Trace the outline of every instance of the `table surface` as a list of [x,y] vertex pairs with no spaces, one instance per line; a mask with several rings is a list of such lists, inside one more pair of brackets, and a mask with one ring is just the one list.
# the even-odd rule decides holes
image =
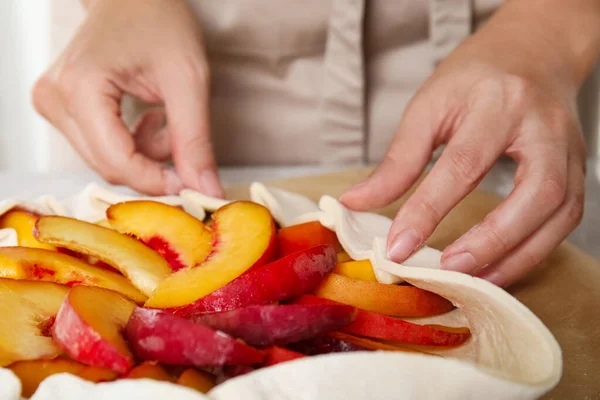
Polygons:
[[[45,194],[51,194],[61,198],[72,195],[83,189],[88,183],[93,182],[108,186],[99,176],[91,172],[69,173],[50,175],[27,173],[4,172],[0,174],[0,199],[13,198],[29,199]],[[584,250],[600,260],[600,248],[597,244],[600,239],[600,175],[600,161],[590,161],[587,178],[585,211],[582,223],[568,238],[571,243]],[[341,166],[296,166],[294,167],[227,167],[220,170],[221,178],[225,186],[250,183],[254,181],[268,181],[298,176],[313,175],[344,170]],[[508,196],[513,187],[513,177],[515,169],[515,164],[508,160],[499,161],[480,184],[479,189],[497,194],[502,197]],[[119,187],[113,189],[127,193],[128,189]]]

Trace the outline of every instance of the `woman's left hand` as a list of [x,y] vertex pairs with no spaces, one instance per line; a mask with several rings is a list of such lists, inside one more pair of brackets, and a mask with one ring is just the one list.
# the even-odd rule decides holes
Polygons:
[[[397,214],[388,237],[388,255],[394,262],[402,262],[423,245],[443,218],[470,192],[474,189],[500,156],[506,154],[518,163],[514,191],[481,222],[444,250],[441,268],[477,275],[501,286],[506,286],[525,276],[579,224],[583,212],[586,151],[576,110],[576,94],[586,72],[575,68],[566,55],[570,49],[544,25],[518,23],[524,11],[537,18],[542,18],[531,10],[521,10],[518,2],[510,2],[482,30],[466,41],[442,63],[414,97],[405,112],[397,133],[383,161],[368,179],[345,193],[340,200],[351,209],[363,210],[380,207],[392,202],[409,189],[422,173],[435,149],[442,144],[448,144],[436,164]],[[507,20],[512,22],[507,31]]]

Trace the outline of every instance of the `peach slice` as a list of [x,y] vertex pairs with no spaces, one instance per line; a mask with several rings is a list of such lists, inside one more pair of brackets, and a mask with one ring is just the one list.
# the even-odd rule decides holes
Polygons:
[[82,285],[102,287],[113,290],[139,303],[144,302],[147,298],[124,277],[117,273],[93,266],[68,255],[57,252],[42,249],[19,247],[0,247],[0,277],[13,279],[50,281],[68,286]]
[[[344,333],[371,338],[403,343],[427,346],[457,346],[462,344],[470,338],[470,332],[468,328],[454,329],[429,325],[420,325],[384,315],[376,312],[365,311],[359,309],[353,323],[341,329]],[[303,295],[295,301],[298,304],[340,304],[334,301],[310,295]]]
[[278,231],[277,236],[279,257],[283,257],[297,251],[305,250],[318,245],[324,245],[328,244],[333,246],[337,252],[342,252],[343,249],[338,240],[335,232],[330,230],[317,221],[313,221],[283,228]]
[[300,295],[314,290],[328,273],[333,269],[336,263],[336,253],[331,245],[323,245],[295,253],[248,272],[212,293],[186,306],[169,310],[178,315],[187,316],[199,313],[225,311],[251,305],[259,305],[271,303]]
[[191,388],[196,390],[202,393],[208,393],[215,385],[215,377],[205,372],[199,371],[192,368],[188,368],[182,373],[176,382],[177,384]]
[[190,317],[192,321],[197,322],[241,339],[250,345],[262,347],[262,346],[279,345],[302,340],[321,335],[343,328],[353,322],[356,314],[356,308],[348,306],[328,304],[316,305],[295,305],[273,305],[251,306],[225,312],[208,314],[201,314]]
[[22,360],[43,359],[53,358],[59,355],[61,351],[49,336],[49,329],[68,291],[68,287],[48,282],[26,281],[19,281],[8,279],[0,279],[0,367]]
[[180,270],[170,275],[160,283],[146,304],[147,307],[162,308],[180,307],[191,303],[221,288],[241,275],[252,267],[258,267],[272,260],[275,253],[275,225],[270,213],[265,207],[255,203],[243,201],[231,203],[219,209],[212,215],[213,229],[215,236],[214,248],[207,260],[195,268]]
[[288,349],[276,346],[272,346],[264,350],[266,355],[264,366],[270,366],[289,361],[296,359],[305,357],[305,355]]
[[444,313],[454,309],[452,303],[446,299],[434,293],[412,286],[403,286],[355,280],[338,274],[332,273],[324,280],[315,292],[317,296],[325,298],[354,306],[364,310],[373,311],[392,316],[415,317],[430,316]]
[[92,256],[108,264],[123,273],[131,282],[135,286],[147,296],[150,296],[161,280],[172,272],[168,263],[156,252],[137,240],[114,230],[71,218],[54,216],[43,216],[37,221],[34,233],[36,238],[43,242],[70,249],[76,252]]
[[211,251],[213,246],[213,236],[209,229],[202,222],[178,207],[153,201],[129,201],[112,205],[106,212],[108,221],[113,228],[120,232],[134,236],[163,256],[168,262],[174,271],[195,266],[203,262]]
[[[366,338],[352,335],[341,332],[333,332],[328,335],[334,338],[363,348],[369,350],[397,351],[415,353],[423,353],[425,352],[418,351],[411,348],[401,346],[394,343],[384,343],[373,340]],[[438,356],[433,354],[425,353],[433,356]]]
[[290,344],[289,347],[292,351],[298,352],[307,356],[311,356],[323,354],[362,351],[372,351],[372,350],[351,342],[329,335],[325,335]]
[[343,263],[351,261],[353,261],[349,254],[346,252],[344,251],[337,253],[338,263]]
[[11,211],[10,211],[0,217],[0,229],[10,228],[15,230],[17,234],[18,244],[20,246],[45,249],[50,250],[57,250],[54,246],[38,241],[33,234],[35,224],[39,216],[33,213],[26,211],[16,209]]
[[122,374],[128,372],[133,366],[133,358],[121,334],[135,306],[133,302],[126,299],[118,293],[104,289],[84,286],[76,286],[69,291],[57,315],[52,331],[52,335],[55,341],[72,359],[88,365],[108,368]]
[[8,367],[21,381],[22,389],[22,396],[28,398],[34,394],[41,382],[51,375],[62,373],[68,373],[96,383],[100,382],[111,381],[117,378],[118,374],[113,371],[96,367],[90,367],[70,359],[62,358],[48,360],[36,360],[20,361],[13,364]]
[[158,309],[148,309],[137,307],[133,312],[126,328],[126,335],[129,343],[137,356],[144,360],[153,360],[172,365],[189,366],[198,366],[249,365],[261,362],[265,358],[262,352],[239,341],[222,332],[216,331],[208,327]]
[[357,280],[374,282],[378,282],[373,269],[371,262],[368,260],[361,260],[359,261],[351,261],[339,263],[332,272],[346,277]]
[[169,374],[162,366],[156,363],[150,362],[145,362],[138,365],[131,369],[123,378],[128,379],[151,379],[155,380],[173,382],[175,378]]

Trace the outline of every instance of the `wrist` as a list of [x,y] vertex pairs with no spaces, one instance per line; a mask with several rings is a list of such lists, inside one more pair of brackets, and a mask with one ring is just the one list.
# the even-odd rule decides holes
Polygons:
[[584,0],[512,0],[505,3],[483,28],[472,37],[465,45],[466,51],[470,56],[488,61],[510,73],[514,73],[545,85],[554,85],[560,88],[576,92],[594,67],[600,55],[600,2]]

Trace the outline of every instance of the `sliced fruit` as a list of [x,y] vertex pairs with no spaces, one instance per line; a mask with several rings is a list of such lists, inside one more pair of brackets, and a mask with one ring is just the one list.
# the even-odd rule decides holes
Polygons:
[[279,257],[283,257],[298,251],[305,250],[318,245],[332,245],[337,252],[344,251],[337,238],[336,233],[326,228],[317,221],[300,224],[280,229],[277,234],[278,250]]
[[[466,328],[459,330],[442,329],[436,326],[420,325],[412,323],[378,313],[359,309],[354,322],[340,330],[344,332],[355,335],[396,342],[430,346],[457,346],[463,344],[470,336],[470,331]],[[340,304],[334,301],[310,295],[304,295],[296,300],[296,304]]]
[[328,273],[333,269],[336,263],[336,253],[331,245],[323,245],[292,254],[261,267],[248,272],[227,285],[187,306],[169,310],[178,315],[187,316],[196,313],[226,311],[249,305],[262,305],[297,296],[314,290]]
[[233,378],[250,373],[256,370],[253,366],[247,365],[233,365],[231,366],[224,366],[221,370],[217,375],[216,380],[216,384],[219,385],[228,380]]
[[353,261],[349,254],[347,252],[343,251],[337,254],[338,259],[338,263],[342,263],[346,262]]
[[66,248],[81,253],[95,257],[122,272],[132,283],[136,287],[146,295],[150,296],[161,280],[171,273],[171,269],[167,262],[156,252],[137,240],[114,230],[71,218],[54,216],[44,216],[39,218],[34,233],[36,238],[43,242]]
[[192,321],[205,325],[240,339],[251,345],[260,347],[274,345],[280,345],[302,340],[337,330],[351,323],[355,319],[356,309],[352,306],[324,305],[269,305],[251,306],[225,312],[206,314],[201,314],[190,317]]
[[355,280],[367,281],[374,282],[378,282],[373,269],[371,262],[368,260],[361,260],[359,261],[351,261],[339,263],[332,272]]
[[212,216],[213,225],[212,227],[215,237],[213,252],[209,256],[207,260],[196,268],[181,270],[169,276],[160,283],[146,304],[147,307],[162,308],[178,307],[189,304],[206,295],[220,289],[252,267],[260,266],[270,261],[275,256],[275,225],[270,213],[266,208],[256,203],[240,201],[231,203],[217,210]]
[[145,362],[141,364],[136,366],[129,371],[123,378],[128,379],[151,379],[155,380],[173,382],[175,378],[169,374],[162,366],[156,363],[149,362]]
[[305,357],[305,355],[301,353],[297,352],[284,348],[276,346],[268,347],[264,351],[266,355],[264,366],[270,366],[289,361],[296,359]]
[[21,247],[0,247],[0,276],[5,278],[25,280],[36,280],[49,281],[69,286],[81,285],[102,287],[116,291],[137,302],[142,302],[146,301],[146,296],[137,289],[124,277],[117,273],[93,266],[68,255],[53,251],[41,249]]
[[134,365],[132,356],[121,334],[134,308],[135,304],[117,293],[106,289],[82,286],[76,286],[69,291],[59,311],[52,329],[52,335],[55,341],[71,358],[84,364],[107,368],[123,374],[129,371]]
[[192,368],[188,368],[181,374],[176,383],[180,385],[188,387],[196,390],[202,393],[208,393],[215,385],[215,377],[205,372],[199,371]]
[[22,360],[45,359],[54,358],[61,353],[60,349],[53,341],[49,334],[49,329],[68,291],[68,287],[48,282],[20,281],[8,279],[0,279],[0,367]]
[[94,367],[90,367],[70,359],[62,358],[49,360],[33,360],[17,362],[8,367],[21,381],[22,389],[22,396],[28,398],[34,394],[41,382],[51,375],[62,373],[68,373],[93,382],[113,381],[119,375],[115,372],[110,370]]
[[425,353],[410,348],[401,346],[394,343],[384,343],[369,339],[368,338],[360,337],[340,332],[333,332],[328,335],[332,337],[368,350],[398,351],[404,352],[419,353]]
[[199,220],[178,207],[153,201],[128,201],[110,206],[106,213],[110,225],[119,232],[135,236],[144,243],[159,253],[167,260],[173,271],[193,267],[203,262],[212,250],[213,246],[213,236],[210,230]]
[[239,341],[222,332],[217,331],[205,326],[161,310],[137,307],[133,312],[126,328],[126,335],[129,343],[137,356],[144,360],[154,360],[168,364],[186,366],[216,366],[244,364],[249,365],[261,362],[264,358],[264,353]]
[[112,230],[112,227],[108,220],[106,219],[102,219],[104,220],[101,220],[94,223],[96,224],[103,227],[107,228],[111,228]]
[[333,273],[324,279],[315,292],[317,296],[325,298],[354,306],[364,310],[373,311],[392,316],[415,317],[430,316],[445,313],[455,308],[451,302],[436,294],[413,286],[403,286],[356,280],[337,274]]
[[50,250],[57,250],[54,246],[38,241],[33,234],[34,227],[39,216],[30,212],[16,209],[8,212],[0,217],[0,229],[10,228],[15,230],[17,234],[18,244],[20,246],[45,249]]

